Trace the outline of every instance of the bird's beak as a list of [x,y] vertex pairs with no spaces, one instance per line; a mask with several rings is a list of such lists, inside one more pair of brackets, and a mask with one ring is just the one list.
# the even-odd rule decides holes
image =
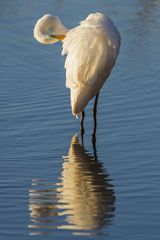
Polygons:
[[62,41],[65,37],[65,35],[51,35],[49,36],[57,39],[57,40]]

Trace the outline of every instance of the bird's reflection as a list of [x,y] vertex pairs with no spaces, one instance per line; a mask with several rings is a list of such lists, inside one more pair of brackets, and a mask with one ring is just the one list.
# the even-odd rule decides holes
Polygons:
[[32,183],[32,188],[30,192],[29,208],[31,221],[32,222],[29,226],[31,233],[36,234],[35,228],[38,228],[38,233],[41,234],[46,233],[47,229],[50,230],[54,228],[61,229],[69,229],[74,231],[72,232],[78,234],[82,233],[93,234],[93,231],[100,229],[106,224],[110,224],[114,213],[115,198],[113,188],[110,182],[109,175],[104,171],[102,163],[93,156],[88,153],[83,146],[79,144],[78,138],[75,134],[72,138],[69,150],[68,155],[64,157],[63,169],[58,183],[54,184],[48,181],[38,180],[34,180]]

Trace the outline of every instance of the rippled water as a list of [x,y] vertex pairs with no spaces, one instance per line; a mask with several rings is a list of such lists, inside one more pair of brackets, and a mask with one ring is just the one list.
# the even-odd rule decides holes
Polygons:
[[111,223],[115,208],[115,199],[113,187],[110,182],[109,176],[103,168],[102,162],[98,161],[96,156],[91,156],[80,144],[77,136],[73,136],[69,150],[68,155],[64,157],[64,162],[62,168],[61,176],[56,183],[48,180],[38,179],[34,179],[32,182],[32,187],[29,196],[30,196],[29,207],[32,224],[29,225],[30,231],[31,234],[43,233],[47,230],[56,228],[61,229],[68,229],[73,230],[73,235],[92,235],[98,233],[92,231],[101,229],[104,225],[108,225]]
[[[64,1],[48,0],[44,1],[2,0],[0,4],[0,51],[1,55],[0,74],[0,137],[0,235],[3,240],[14,239],[110,239],[128,239],[132,240],[147,239],[158,240],[160,235],[160,190],[159,186],[160,178],[160,149],[159,145],[160,133],[160,96],[159,92],[160,86],[159,76],[160,70],[159,62],[160,50],[159,46],[160,32],[160,2],[156,0],[132,0],[127,2],[102,0],[96,1]],[[61,55],[61,45],[43,46],[37,43],[32,36],[33,27],[39,17],[48,12],[59,15],[65,25],[69,28],[76,26],[80,20],[84,18],[91,12],[99,11],[109,15],[113,20],[121,33],[122,45],[118,61],[109,79],[105,85],[101,93],[98,106],[98,125],[96,139],[96,144],[92,141],[93,121],[91,112],[92,104],[90,103],[86,110],[84,145],[82,146],[78,120],[71,116],[69,92],[65,87],[64,59]]]

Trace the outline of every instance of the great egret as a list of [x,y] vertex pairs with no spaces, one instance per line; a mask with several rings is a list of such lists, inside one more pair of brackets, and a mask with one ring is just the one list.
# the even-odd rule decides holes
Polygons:
[[105,81],[108,77],[114,65],[118,55],[120,47],[120,35],[110,18],[100,13],[92,13],[84,20],[80,22],[80,25],[70,30],[64,27],[59,18],[59,17],[48,14],[45,15],[37,21],[34,30],[34,36],[36,40],[43,44],[52,44],[58,41],[62,41],[62,55],[67,54],[65,63],[66,75],[66,87],[70,89],[71,102],[72,114],[78,116],[76,115],[82,114],[81,123],[83,127],[84,114],[84,110],[89,101],[96,96],[93,111],[94,117],[96,125],[96,116],[97,104],[99,92]]

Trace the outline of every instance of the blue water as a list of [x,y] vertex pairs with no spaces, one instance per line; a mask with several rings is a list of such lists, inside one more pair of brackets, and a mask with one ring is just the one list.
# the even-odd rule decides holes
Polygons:
[[[159,60],[160,52],[159,44],[160,34],[160,4],[158,0],[132,0],[125,3],[121,1],[92,0],[80,1],[64,1],[48,0],[44,1],[2,0],[0,4],[0,54],[1,58],[0,71],[0,215],[0,235],[3,240],[16,239],[91,239],[158,240],[160,235],[160,187],[160,146],[159,142],[160,136],[160,96],[159,92],[160,86],[159,76],[160,72]],[[78,120],[71,115],[69,92],[65,87],[65,72],[63,67],[65,58],[61,56],[61,44],[46,46],[38,44],[33,38],[33,30],[36,20],[46,13],[59,15],[66,27],[71,28],[75,26],[90,13],[99,11],[110,16],[121,33],[122,43],[120,54],[116,65],[109,79],[101,92],[98,105],[96,146],[92,144],[92,134],[93,128],[92,109],[93,101],[89,104],[86,110],[84,142],[82,147]]]

